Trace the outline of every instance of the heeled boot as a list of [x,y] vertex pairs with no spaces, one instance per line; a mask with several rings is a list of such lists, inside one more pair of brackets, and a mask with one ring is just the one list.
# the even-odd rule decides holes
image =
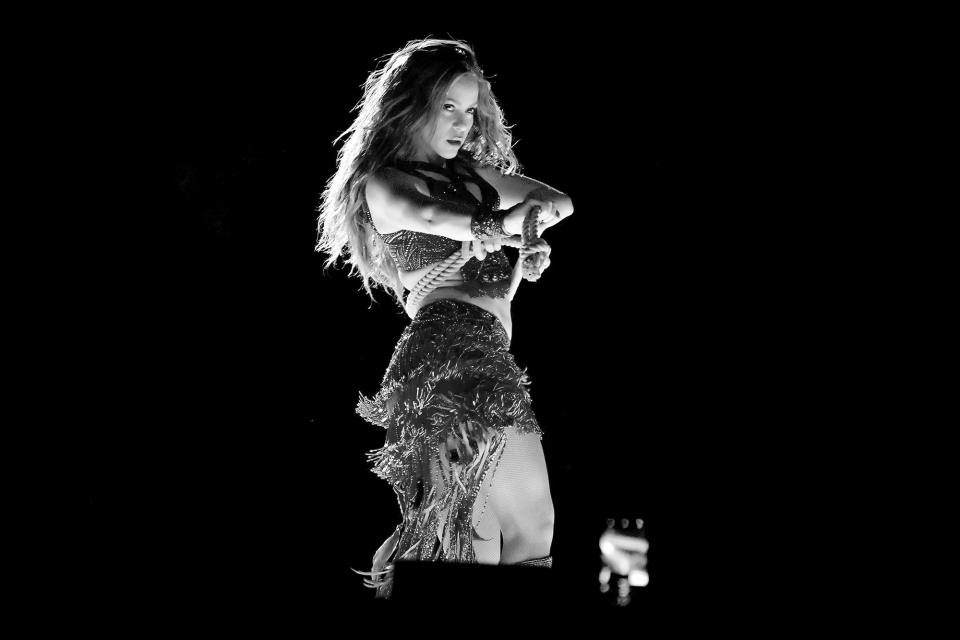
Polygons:
[[531,559],[515,563],[515,565],[522,566],[532,566],[539,567],[552,568],[552,555],[548,555],[540,558]]

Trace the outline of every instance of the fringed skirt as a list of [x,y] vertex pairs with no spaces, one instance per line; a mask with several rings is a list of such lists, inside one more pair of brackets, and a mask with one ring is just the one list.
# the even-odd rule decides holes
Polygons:
[[373,572],[358,572],[372,577],[366,584],[377,589],[377,598],[391,597],[393,561],[402,560],[476,563],[473,545],[474,505],[482,486],[489,486],[506,440],[503,432],[512,425],[518,434],[531,433],[543,436],[532,409],[527,372],[518,368],[509,350],[510,340],[501,322],[487,310],[461,300],[441,299],[421,308],[399,339],[378,393],[370,399],[361,395],[356,411],[366,420],[386,430],[385,446],[367,453],[374,473],[391,484],[399,501],[402,522],[375,555]]

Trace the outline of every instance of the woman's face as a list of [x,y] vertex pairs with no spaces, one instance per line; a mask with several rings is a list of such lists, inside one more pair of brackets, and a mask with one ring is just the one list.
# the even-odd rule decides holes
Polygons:
[[414,159],[444,166],[446,160],[454,158],[473,127],[477,106],[479,91],[479,85],[475,77],[464,73],[449,88],[435,118],[422,129],[417,137],[417,155]]

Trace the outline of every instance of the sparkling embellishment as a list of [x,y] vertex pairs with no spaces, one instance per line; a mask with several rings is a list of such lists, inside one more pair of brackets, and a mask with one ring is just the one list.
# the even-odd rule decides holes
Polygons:
[[[487,237],[503,237],[502,215],[497,212],[500,204],[499,195],[491,185],[477,175],[470,176],[481,188],[483,204],[467,189],[464,177],[456,168],[445,169],[426,163],[407,161],[396,162],[398,168],[426,180],[435,198],[471,204],[482,204],[482,209],[478,213],[482,224],[491,226],[493,235]],[[445,237],[408,230],[402,230],[380,235],[398,268],[408,271],[417,270],[445,259],[460,249],[462,242]],[[509,260],[502,249],[488,254],[482,262],[474,256],[462,266],[460,271],[464,284],[457,287],[474,297],[486,296],[496,298],[502,298],[508,295],[512,268]],[[425,171],[445,175],[449,181],[439,180],[421,173]],[[474,235],[479,231],[472,227],[476,219],[471,224]],[[501,216],[497,227],[494,219]]]
[[[504,430],[513,425],[519,433],[542,433],[532,409],[527,372],[519,368],[509,350],[509,336],[495,315],[475,305],[456,299],[441,299],[424,306],[400,336],[377,395],[371,398],[360,396],[356,411],[367,421],[386,430],[385,446],[367,453],[374,474],[391,484],[398,498],[403,526],[391,562],[395,559],[476,563],[473,545],[473,510],[481,485],[488,476],[493,480],[506,441]],[[377,598],[389,598],[393,588],[389,574],[377,586]],[[480,514],[486,509],[486,498]]]
[[494,239],[501,238],[507,236],[502,225],[505,214],[499,211],[495,211],[488,207],[481,207],[474,215],[471,221],[471,231],[474,237],[479,240]]

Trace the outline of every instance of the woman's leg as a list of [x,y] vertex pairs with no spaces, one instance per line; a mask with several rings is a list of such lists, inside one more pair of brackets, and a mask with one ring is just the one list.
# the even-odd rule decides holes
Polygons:
[[474,528],[473,545],[477,562],[481,564],[496,565],[500,563],[501,553],[501,535],[499,525],[493,512],[488,508],[485,512],[479,526]]
[[478,564],[498,565],[500,562],[502,542],[500,524],[489,502],[491,485],[495,475],[495,469],[497,465],[497,457],[490,457],[489,468],[478,493],[473,509],[473,521],[477,523],[477,517],[481,518],[474,528],[473,544]]
[[[483,538],[492,537],[487,541],[478,541],[475,535],[474,546],[480,563],[480,550],[489,564],[493,563],[493,546],[498,547],[499,564],[510,564],[550,555],[553,536],[554,512],[545,459],[541,442],[536,434],[518,434],[513,426],[505,430],[506,444],[488,490],[489,496],[483,518],[477,528]],[[499,549],[499,535],[490,535],[496,528],[503,537],[503,548]],[[475,510],[481,507],[484,493],[481,489]]]

